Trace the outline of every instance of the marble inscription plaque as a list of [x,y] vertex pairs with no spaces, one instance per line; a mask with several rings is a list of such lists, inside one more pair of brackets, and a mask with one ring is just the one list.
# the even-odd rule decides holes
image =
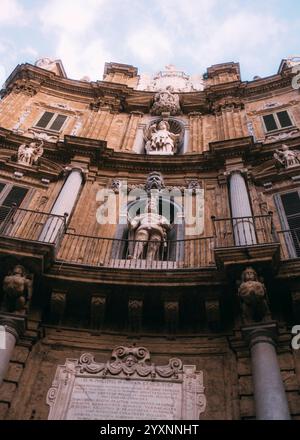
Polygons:
[[143,381],[133,380],[90,378],[76,377],[74,383],[66,419],[71,420],[85,420],[89,419],[98,420],[111,420],[115,419],[126,420],[157,420],[161,419],[170,420],[177,420],[181,418],[182,395],[182,386],[180,383]]
[[203,382],[203,371],[197,371],[195,365],[183,365],[181,360],[177,358],[170,358],[167,365],[156,365],[152,363],[149,351],[144,347],[135,347],[118,346],[112,351],[111,360],[101,363],[96,362],[92,354],[86,353],[82,354],[80,359],[67,359],[64,365],[58,366],[52,385],[47,394],[47,403],[50,407],[48,420],[192,420],[199,419],[201,413],[205,411],[206,405]]

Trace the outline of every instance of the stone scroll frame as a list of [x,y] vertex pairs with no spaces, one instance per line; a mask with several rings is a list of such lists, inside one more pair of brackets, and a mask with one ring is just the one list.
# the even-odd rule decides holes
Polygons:
[[[72,393],[76,379],[92,380],[97,389],[97,381],[105,380],[102,384],[116,383],[115,379],[121,380],[118,384],[134,385],[146,385],[146,389],[151,390],[151,383],[155,382],[156,387],[172,386],[179,390],[180,401],[175,401],[176,411],[173,415],[173,420],[199,420],[200,414],[204,412],[206,407],[206,398],[204,392],[205,388],[203,384],[203,371],[196,371],[196,365],[183,365],[181,359],[171,358],[168,364],[161,366],[150,363],[150,353],[145,347],[129,347],[119,346],[112,351],[111,360],[105,363],[96,363],[92,354],[86,353],[78,359],[67,359],[64,365],[58,366],[52,385],[47,394],[47,403],[50,407],[48,420],[63,420],[70,419],[68,413],[72,398]],[[101,414],[94,414],[92,419],[101,419]],[[138,418],[134,415],[127,420]]]

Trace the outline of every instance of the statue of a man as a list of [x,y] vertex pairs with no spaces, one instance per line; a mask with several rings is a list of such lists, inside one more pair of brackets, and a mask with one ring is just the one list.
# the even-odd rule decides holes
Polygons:
[[146,150],[147,154],[174,154],[175,150],[175,146],[180,136],[179,134],[175,134],[170,131],[170,127],[168,121],[163,120],[158,123],[153,123],[145,133],[146,146]]
[[24,312],[28,305],[31,298],[32,292],[32,279],[29,278],[24,267],[20,265],[16,265],[11,272],[6,275],[3,281],[4,301],[3,300],[4,309],[9,312]]
[[35,164],[42,155],[43,153],[43,141],[40,141],[39,145],[37,142],[32,142],[28,144],[21,144],[18,150],[18,163],[25,165],[31,165]]
[[287,168],[295,166],[300,164],[300,152],[296,150],[290,150],[288,145],[283,144],[281,150],[276,150],[274,154],[274,157],[277,163],[278,163],[285,168]]
[[147,261],[151,261],[157,259],[159,250],[161,245],[166,246],[167,232],[171,226],[166,217],[158,214],[157,205],[157,199],[151,197],[146,205],[145,212],[142,214],[138,215],[131,220],[129,220],[129,230],[134,233],[134,249],[131,258],[135,259],[139,259],[143,258],[144,250],[147,245],[146,255],[145,257]]
[[266,295],[266,289],[264,284],[258,280],[258,276],[255,270],[251,267],[247,267],[242,274],[242,282],[239,288],[238,292],[241,305],[242,313],[242,317],[245,324],[262,321],[269,312],[269,308]]

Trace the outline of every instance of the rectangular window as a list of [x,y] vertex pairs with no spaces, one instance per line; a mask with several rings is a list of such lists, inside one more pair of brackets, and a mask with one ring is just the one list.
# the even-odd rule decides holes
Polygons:
[[285,233],[285,238],[290,240],[294,246],[294,250],[297,257],[300,257],[300,197],[298,191],[294,191],[289,193],[283,194],[280,195],[281,204],[283,209],[284,218],[284,222],[287,227],[284,226],[284,229],[289,229],[288,237]]
[[51,112],[46,111],[41,117],[35,126],[39,128],[43,128],[45,129],[54,131],[59,132],[62,128],[64,124],[67,119],[67,116]]
[[293,124],[290,117],[288,112],[286,111],[282,111],[274,113],[263,116],[263,118],[265,129],[268,132],[293,126]]
[[3,185],[3,190],[0,194],[0,223],[4,221],[7,217],[13,205],[19,207],[22,203],[25,198],[26,194],[28,193],[28,189],[23,187],[17,186],[13,186],[9,184],[6,185],[0,182],[0,189]]

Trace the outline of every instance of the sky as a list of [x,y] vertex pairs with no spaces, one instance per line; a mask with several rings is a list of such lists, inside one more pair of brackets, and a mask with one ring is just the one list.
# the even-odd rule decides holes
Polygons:
[[240,63],[242,80],[252,80],[255,75],[268,76],[277,72],[281,59],[291,55],[300,55],[300,2],[295,0],[124,0],[0,0],[0,83],[1,85],[17,65],[26,62],[33,64],[38,58],[47,57],[62,60],[64,67],[69,78],[80,79],[84,76],[89,76],[91,80],[101,80],[103,76],[104,63],[113,61],[133,65],[139,69],[139,73],[154,74],[168,64],[172,64],[190,74],[203,74],[210,65],[232,61]]

